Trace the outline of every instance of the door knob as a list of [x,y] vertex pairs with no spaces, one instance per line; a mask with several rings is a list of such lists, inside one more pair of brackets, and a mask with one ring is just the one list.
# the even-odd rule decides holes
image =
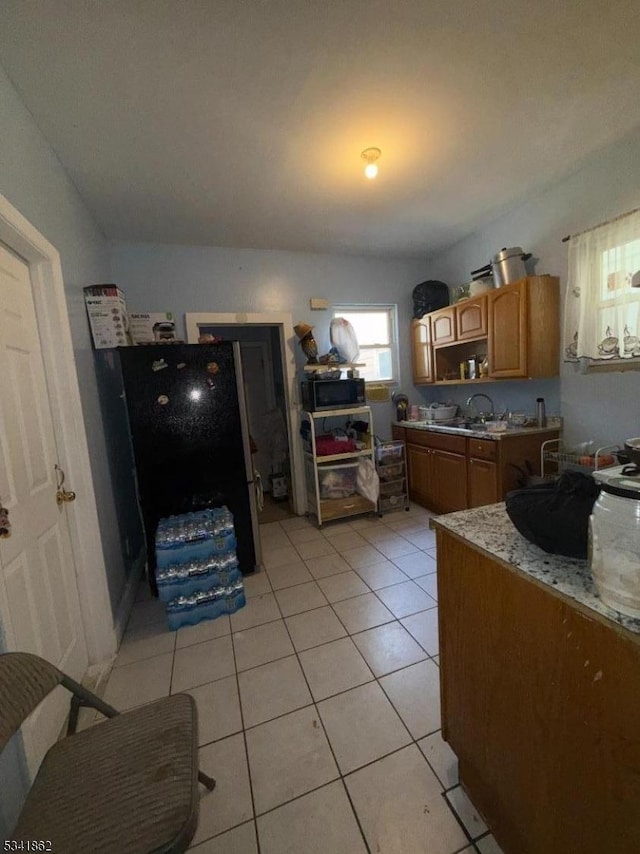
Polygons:
[[65,479],[65,473],[57,463],[54,468],[55,468],[57,480],[57,484],[56,501],[58,505],[75,501],[76,497],[75,492],[64,489],[63,486]]

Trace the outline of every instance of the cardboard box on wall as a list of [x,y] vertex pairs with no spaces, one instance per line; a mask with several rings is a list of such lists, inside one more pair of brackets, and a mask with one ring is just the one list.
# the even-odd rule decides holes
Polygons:
[[89,286],[84,288],[85,302],[95,349],[100,349],[130,345],[129,322],[125,294],[114,284],[102,284]]
[[170,312],[132,313],[130,315],[130,332],[134,344],[169,343],[176,340],[174,315]]

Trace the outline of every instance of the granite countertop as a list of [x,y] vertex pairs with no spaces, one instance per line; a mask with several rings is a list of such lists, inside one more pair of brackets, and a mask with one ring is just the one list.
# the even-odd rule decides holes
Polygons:
[[537,427],[510,427],[501,432],[491,432],[487,430],[461,427],[450,425],[439,425],[428,422],[396,421],[391,424],[404,428],[456,435],[460,435],[492,440],[499,440],[521,435],[548,433],[556,433],[561,430],[560,424],[543,428]]
[[603,616],[630,631],[640,635],[640,620],[626,616],[604,605],[599,598],[586,560],[575,559],[547,553],[523,537],[516,529],[507,515],[504,502],[431,518],[431,527],[437,527],[450,531],[477,548],[537,580],[543,584],[556,590],[585,607]]

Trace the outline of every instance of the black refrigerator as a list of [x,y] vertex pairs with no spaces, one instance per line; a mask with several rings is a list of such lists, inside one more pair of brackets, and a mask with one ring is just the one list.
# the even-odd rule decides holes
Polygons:
[[159,518],[205,508],[226,505],[234,516],[239,566],[244,574],[253,572],[260,558],[257,512],[240,351],[237,341],[217,344],[154,345],[118,348],[134,454],[139,498],[146,535],[150,584],[155,593],[155,532]]

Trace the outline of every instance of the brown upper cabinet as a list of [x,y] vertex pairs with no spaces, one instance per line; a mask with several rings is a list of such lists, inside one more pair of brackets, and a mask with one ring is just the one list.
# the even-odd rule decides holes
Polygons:
[[478,298],[473,298],[455,305],[456,329],[456,340],[460,341],[465,340],[471,340],[486,337],[488,328],[487,323],[487,297],[484,295]]
[[412,324],[422,323],[425,332],[413,325],[412,332],[414,383],[419,384],[452,380],[451,373],[457,373],[458,364],[474,355],[486,353],[488,358],[488,379],[503,379],[557,376],[559,371],[559,278],[550,276],[530,276],[512,284],[433,312]]
[[432,342],[435,346],[443,344],[456,342],[455,306],[450,306],[431,313],[430,315],[431,321],[431,326]]
[[488,292],[488,340],[489,376],[495,378],[540,377],[557,375],[559,371],[559,281],[557,277],[545,276],[536,276],[523,279],[513,284]]
[[433,382],[433,357],[430,336],[430,318],[428,314],[419,319],[413,319],[411,325],[412,364],[414,384],[419,385]]

